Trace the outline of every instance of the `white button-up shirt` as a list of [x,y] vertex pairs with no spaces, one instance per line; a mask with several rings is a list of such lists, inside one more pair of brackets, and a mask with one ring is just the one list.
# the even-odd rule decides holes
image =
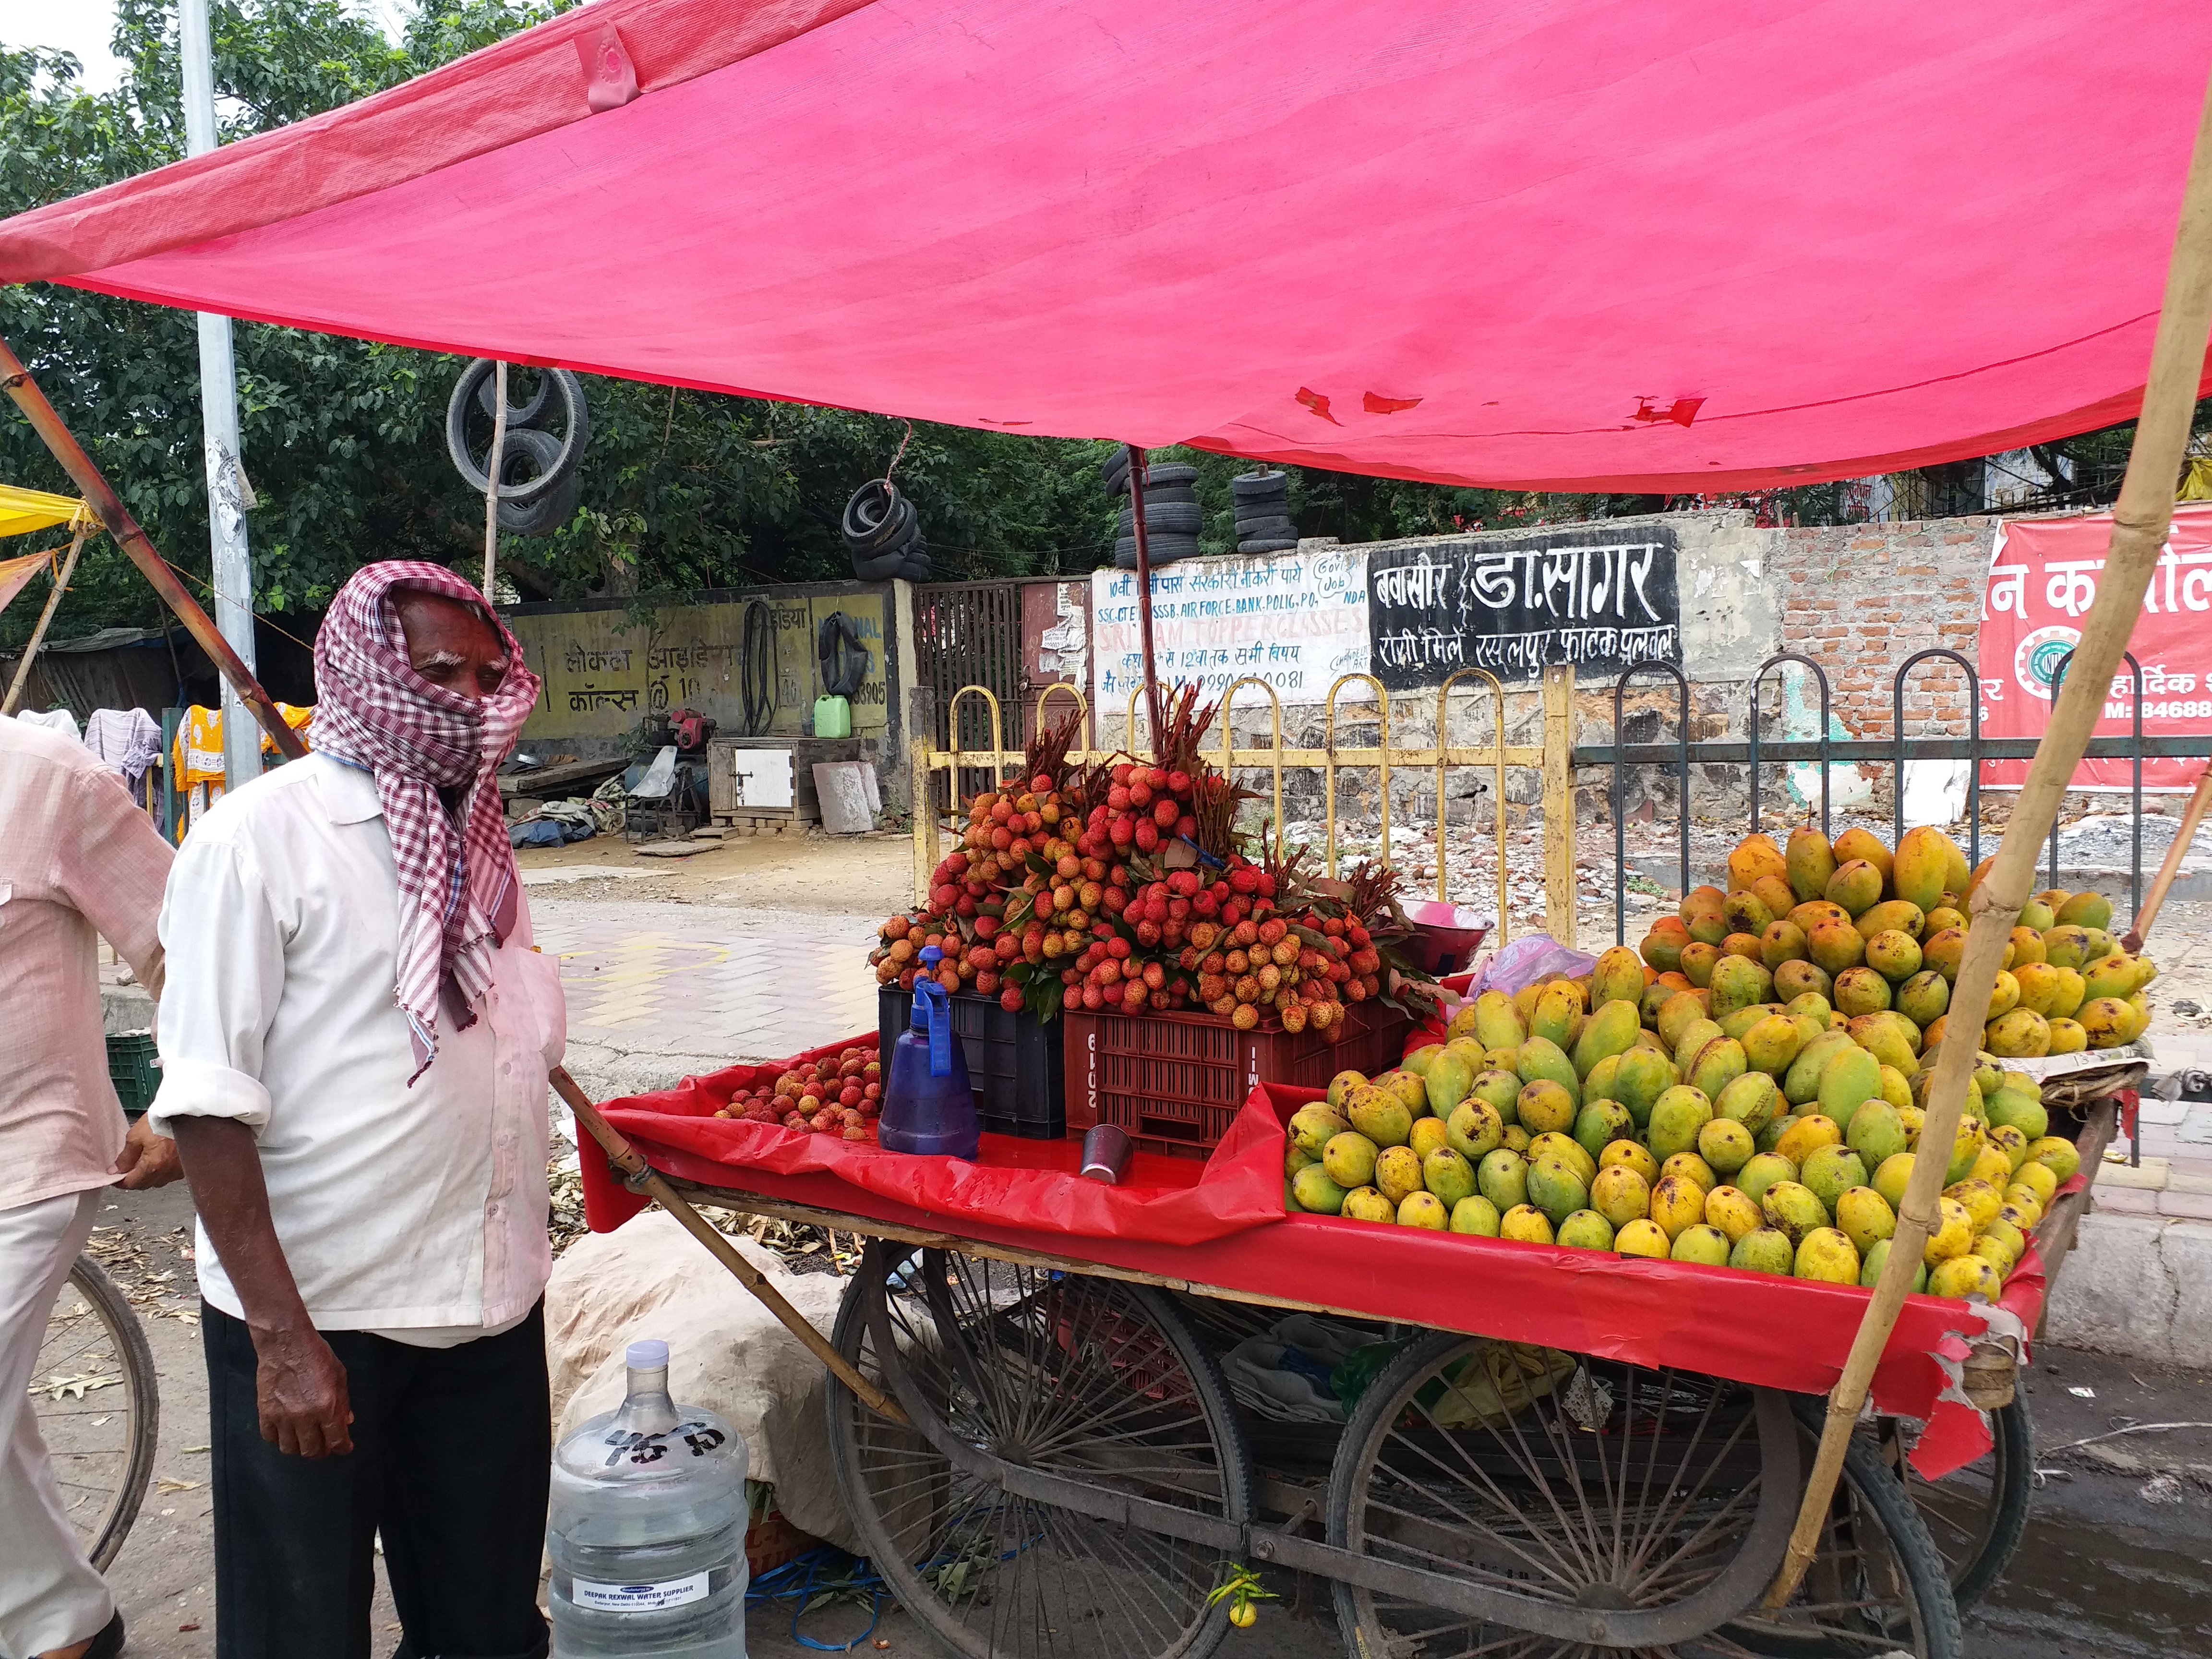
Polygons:
[[[222,798],[190,833],[169,876],[160,929],[169,962],[157,1028],[164,1077],[149,1114],[161,1133],[187,1115],[234,1118],[255,1130],[276,1233],[313,1324],[439,1346],[512,1325],[535,1304],[551,1272],[547,1220],[548,1072],[564,1051],[565,1015],[556,959],[532,951],[526,904],[494,963],[493,981],[473,1025],[456,1032],[441,1015],[436,1059],[415,1083],[408,1023],[395,1000],[398,890],[391,844],[371,775],[317,754],[284,765]],[[196,1243],[200,1291],[210,1304],[239,1318],[245,1310],[202,1225]]]

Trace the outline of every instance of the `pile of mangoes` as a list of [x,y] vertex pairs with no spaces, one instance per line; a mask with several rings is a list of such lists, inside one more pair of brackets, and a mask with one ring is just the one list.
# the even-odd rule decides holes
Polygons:
[[[1924,1119],[1927,1050],[1940,1040],[1975,876],[1941,831],[1911,831],[1893,858],[1874,836],[1852,830],[1835,842],[1800,830],[1784,854],[1765,836],[1748,837],[1729,858],[1733,891],[1698,889],[1635,951],[1607,950],[1589,975],[1483,994],[1454,1015],[1446,1042],[1408,1054],[1401,1067],[1372,1079],[1349,1071],[1291,1120],[1285,1157],[1286,1204],[1309,1212],[1870,1285],[1881,1273]],[[2105,930],[2111,907],[2094,895],[2045,894],[2015,933],[1956,1142],[1948,1149],[1941,1224],[1927,1242],[1915,1286],[1941,1296],[1996,1297],[2057,1189],[2079,1165],[2074,1144],[2051,1133],[2038,1083],[2002,1059],[2130,1042],[2148,1021],[2148,961],[2119,952]]]
[[[1808,827],[1791,833],[1785,853],[1762,834],[1746,838],[1728,858],[1731,890],[1701,886],[1683,897],[1676,917],[1662,918],[1643,940],[1640,953],[1662,985],[1705,993],[1712,1017],[1769,1000],[1788,1006],[1814,994],[1846,1021],[1886,1013],[1912,1028],[1906,1037],[1914,1052],[1944,1040],[1951,988],[1966,944],[1966,902],[1986,868],[1969,872],[1963,852],[1939,829],[1909,830],[1893,854],[1875,835],[1850,829],[1833,842]],[[2113,909],[2101,895],[2048,890],[2030,902],[2014,928],[1980,1045],[2000,1058],[2029,1058],[2122,1046],[2142,1036],[2151,1017],[2144,989],[2157,971],[2147,957],[2126,955],[2108,931]]]

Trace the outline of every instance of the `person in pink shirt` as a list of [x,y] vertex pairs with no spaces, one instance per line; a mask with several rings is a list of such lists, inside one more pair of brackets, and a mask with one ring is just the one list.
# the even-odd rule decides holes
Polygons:
[[173,853],[112,772],[77,740],[0,716],[0,1651],[49,1659],[108,1659],[124,1648],[123,1621],[104,1581],[86,1559],[69,1520],[27,1394],[52,1302],[89,1234],[101,1194],[116,1182],[133,1189],[165,1184],[181,1173],[174,1146],[143,1121],[128,1128],[108,1073],[98,979],[96,936],[111,941],[150,992],[161,990],[164,956],[155,931]]

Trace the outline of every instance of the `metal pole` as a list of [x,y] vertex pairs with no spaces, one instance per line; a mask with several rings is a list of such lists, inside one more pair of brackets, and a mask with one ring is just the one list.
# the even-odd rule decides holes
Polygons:
[[[249,673],[256,667],[252,600],[254,585],[248,545],[237,408],[232,324],[228,316],[202,313],[198,317],[203,416],[215,611],[217,627]],[[180,0],[180,43],[187,155],[198,156],[216,148],[208,0]],[[260,774],[260,732],[227,678],[222,696],[227,788],[234,788]]]
[[[1151,738],[1157,759],[1163,735],[1160,687],[1155,661],[1151,574],[1144,493],[1146,453],[1145,447],[1131,445],[1128,484],[1132,506],[1142,659]],[[1133,741],[1129,750],[1135,754]]]

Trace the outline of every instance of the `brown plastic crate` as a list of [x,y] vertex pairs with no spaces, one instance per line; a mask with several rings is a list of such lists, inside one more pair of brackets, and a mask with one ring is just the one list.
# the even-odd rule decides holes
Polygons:
[[1226,1019],[1208,1014],[1151,1012],[1140,1016],[1065,1010],[1067,1133],[1073,1137],[1102,1122],[1120,1126],[1145,1151],[1203,1158],[1218,1143],[1253,1088],[1261,1082],[1322,1088],[1339,1072],[1348,1068],[1372,1073],[1397,1065],[1413,1024],[1406,1015],[1378,1005],[1359,1004],[1348,1009],[1341,1041],[1316,1031],[1238,1030]]

